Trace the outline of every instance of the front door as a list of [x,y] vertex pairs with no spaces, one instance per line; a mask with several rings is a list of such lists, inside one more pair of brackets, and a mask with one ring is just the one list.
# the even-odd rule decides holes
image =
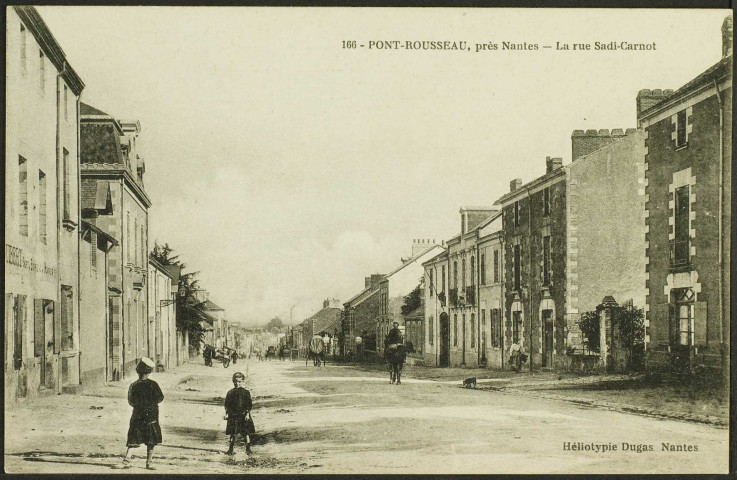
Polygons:
[[449,361],[450,339],[450,332],[449,318],[447,313],[443,312],[440,316],[440,346],[439,367],[448,367],[450,363]]
[[41,386],[52,390],[55,387],[54,374],[54,351],[55,347],[54,328],[55,315],[54,302],[50,300],[44,300],[43,308],[44,314],[44,344],[43,349],[44,353],[42,361],[43,366],[42,369]]
[[553,323],[553,310],[542,310],[543,334],[543,348],[542,367],[553,367],[554,332]]

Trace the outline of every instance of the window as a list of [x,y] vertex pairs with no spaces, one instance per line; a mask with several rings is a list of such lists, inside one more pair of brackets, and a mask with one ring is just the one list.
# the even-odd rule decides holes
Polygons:
[[543,237],[543,285],[549,286],[551,283],[551,236],[547,236]]
[[64,116],[65,120],[68,120],[68,88],[66,84],[63,87],[63,102]]
[[683,110],[677,113],[676,122],[676,147],[681,147],[686,145],[687,141],[687,119],[686,110]]
[[137,218],[134,218],[134,248],[133,253],[135,258],[134,261],[135,265],[138,266],[140,261],[139,244],[139,233],[138,222]]
[[453,331],[454,342],[453,340],[454,347],[458,345],[458,315],[454,314]]
[[466,284],[466,263],[465,259],[466,258],[462,259],[461,268],[461,275],[462,289],[465,290]]
[[21,23],[20,30],[20,49],[21,67],[21,71],[22,75],[25,75],[27,70],[27,39],[26,28]]
[[445,265],[443,265],[442,268],[441,272],[442,292],[445,293],[446,289],[446,272]]
[[475,319],[475,314],[471,313],[470,317],[471,339],[471,343],[470,347],[475,349],[476,340]]
[[486,310],[482,309],[481,312],[481,347],[484,357],[485,355],[486,347],[487,343],[486,326],[487,325],[486,320]]
[[458,266],[457,261],[454,261],[453,282],[454,288],[456,288],[457,290],[458,284]]
[[550,187],[546,187],[548,188],[543,189],[543,205],[544,203],[543,214],[546,216],[550,215],[551,211]]
[[434,343],[434,320],[433,316],[429,316],[428,319],[428,339],[429,345],[433,345]]
[[131,235],[132,237],[130,218],[130,212],[126,212],[126,263],[131,264]]
[[523,340],[521,335],[522,331],[522,324],[521,311],[514,311],[513,314],[513,326],[512,324],[513,329],[512,334],[513,332],[513,341],[517,341],[521,345]]
[[472,256],[470,260],[470,285],[473,286],[475,285],[475,276],[476,278],[475,269],[475,258]]
[[481,254],[480,261],[480,284],[485,286],[486,282],[486,269],[485,258],[485,254]]
[[43,51],[39,51],[39,83],[41,92],[44,93],[45,91],[45,56]]
[[493,255],[493,268],[494,270],[493,275],[494,283],[499,283],[500,279],[499,262],[499,250],[495,249]]
[[67,149],[63,147],[63,216],[63,220],[70,220],[71,202],[70,175],[69,153]]
[[514,225],[515,227],[519,227],[520,223],[519,213],[519,201],[514,202]]
[[501,309],[493,309],[490,311],[491,317],[492,343],[492,347],[502,347],[502,334]]
[[26,159],[20,156],[19,157],[19,201],[20,205],[19,220],[19,224],[20,234],[24,236],[28,236],[28,181],[27,174],[28,164]]
[[514,289],[518,291],[521,287],[521,245],[517,244],[519,245],[514,245]]
[[433,269],[431,268],[428,273],[429,279],[429,295],[432,296],[433,296],[434,285],[433,278]]
[[681,303],[676,305],[677,321],[677,345],[688,346],[693,345],[693,303]]
[[144,269],[146,265],[147,244],[146,240],[144,224],[141,224],[140,228],[141,230],[141,265]]
[[39,170],[39,239],[43,244],[47,244],[47,185],[45,173]]
[[689,185],[676,188],[674,195],[675,204],[674,215],[674,237],[671,241],[671,266],[675,267],[688,265],[690,261],[689,233],[690,225]]

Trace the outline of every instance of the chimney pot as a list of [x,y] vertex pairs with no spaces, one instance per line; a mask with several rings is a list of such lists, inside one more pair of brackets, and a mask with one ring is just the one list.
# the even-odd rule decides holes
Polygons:
[[621,136],[625,134],[624,133],[623,129],[622,129],[616,128],[618,129],[612,129],[611,134],[613,136],[617,135]]
[[510,182],[510,192],[514,192],[515,191],[522,186],[522,182],[521,178],[516,178]]

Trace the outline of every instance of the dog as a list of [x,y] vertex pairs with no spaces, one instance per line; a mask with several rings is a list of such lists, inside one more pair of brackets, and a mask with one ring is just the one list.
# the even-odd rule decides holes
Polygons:
[[476,384],[477,380],[476,377],[469,377],[463,381],[463,387],[468,388],[476,388]]

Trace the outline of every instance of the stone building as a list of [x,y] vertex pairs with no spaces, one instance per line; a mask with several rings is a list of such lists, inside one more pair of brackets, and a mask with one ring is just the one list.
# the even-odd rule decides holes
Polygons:
[[502,212],[497,212],[479,225],[477,245],[478,275],[479,347],[479,364],[492,368],[504,368],[506,361],[505,352],[508,346],[504,336],[507,324],[505,320],[504,269],[504,237],[502,227]]
[[424,363],[429,366],[446,367],[450,366],[450,322],[448,312],[448,252],[445,246],[441,245],[442,249],[438,254],[423,263],[425,279],[424,283],[425,335],[423,350]]
[[720,369],[726,377],[729,371],[730,287],[732,124],[732,17],[725,19],[723,27],[723,48],[721,60],[681,87],[648,107],[641,102],[653,93],[644,89],[638,96],[638,121],[645,134],[646,296],[646,355],[648,368],[684,370],[704,366],[708,369]]
[[306,353],[309,343],[313,335],[323,332],[329,336],[330,342],[328,353],[333,354],[334,346],[337,342],[336,338],[341,328],[342,307],[340,303],[337,299],[325,299],[322,304],[322,308],[317,312],[303,321],[297,328],[300,332],[298,338],[294,341],[294,345],[298,347],[303,355]]
[[148,276],[148,345],[149,349],[147,356],[155,361],[157,365],[167,369],[174,367],[178,364],[178,341],[176,319],[176,305],[179,275],[181,267],[172,265],[163,265],[149,255]]
[[505,306],[508,323],[505,335],[507,345],[516,338],[530,355],[529,366],[533,368],[551,368],[562,361],[565,354],[566,316],[566,226],[567,216],[565,171],[562,167],[562,158],[546,158],[546,174],[524,185],[520,178],[510,182],[510,191],[495,202],[502,207],[504,239]]
[[355,338],[365,332],[375,332],[380,312],[379,284],[383,274],[373,274],[365,278],[365,288],[360,292],[343,304],[343,313],[341,317],[340,344],[340,355],[349,356],[356,354],[356,345]]
[[[632,128],[628,129],[599,130],[595,138],[601,141],[599,150],[583,149],[580,143],[590,146],[591,136],[578,129],[572,133],[572,162],[566,166],[567,224],[566,254],[568,263],[566,296],[567,312],[567,346],[577,352],[584,352],[585,346],[578,324],[582,313],[596,310],[606,296],[610,296],[620,304],[630,303],[637,309],[645,306],[645,294],[642,286],[645,280],[645,250],[644,131]],[[601,358],[607,364],[611,345],[611,325],[607,326],[609,342],[601,343]],[[626,360],[618,357],[617,362]]]
[[143,356],[148,354],[147,329],[148,320],[146,283],[148,272],[148,212],[151,202],[145,191],[143,180],[145,165],[137,146],[140,124],[135,121],[121,121],[91,106],[81,103],[80,131],[81,175],[84,189],[94,192],[93,198],[110,198],[112,209],[87,208],[82,212],[86,220],[119,241],[119,245],[114,246],[108,255],[110,329],[112,342],[111,379],[117,380],[134,373],[136,363]]
[[84,84],[67,60],[63,51],[34,7],[16,6],[6,8],[6,66],[5,185],[5,405],[11,405],[20,399],[35,397],[42,393],[52,394],[75,388],[80,384],[79,291],[79,270],[80,230],[78,166],[79,162],[78,136],[79,100]]

